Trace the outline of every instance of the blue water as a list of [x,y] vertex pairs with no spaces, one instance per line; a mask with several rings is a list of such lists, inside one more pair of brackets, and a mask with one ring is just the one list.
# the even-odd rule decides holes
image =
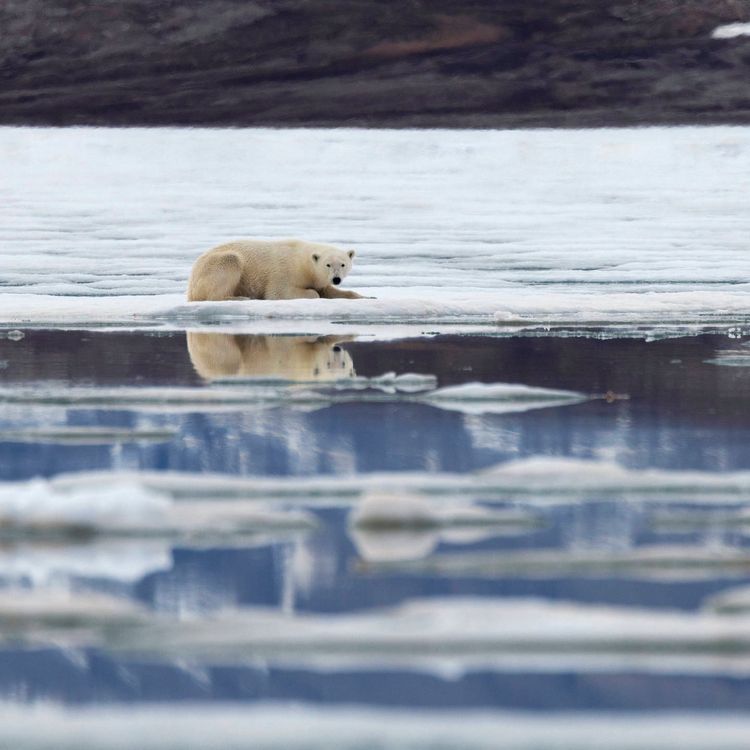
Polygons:
[[[190,413],[100,409],[0,408],[0,429],[67,425],[173,429],[173,439],[77,445],[11,440],[0,443],[0,477],[6,481],[95,469],[175,470],[249,476],[328,475],[378,471],[468,472],[523,457],[548,456],[611,460],[633,468],[698,469],[718,473],[750,468],[750,370],[708,363],[720,352],[744,343],[717,335],[654,342],[546,337],[441,337],[390,342],[352,342],[345,345],[359,375],[376,375],[385,371],[433,373],[442,386],[471,381],[510,382],[622,397],[512,414],[465,414],[414,403],[341,403],[310,411],[293,406]],[[579,710],[736,710],[750,702],[750,678],[741,675],[639,670],[513,669],[474,665],[460,675],[392,665],[321,669],[258,657],[245,664],[201,663],[199,676],[173,658],[123,656],[83,644],[72,657],[69,649],[6,642],[0,649],[0,695],[28,701],[44,698],[69,703],[290,700],[302,703],[440,707],[506,707],[534,711]],[[285,611],[344,614],[426,598],[524,598],[694,612],[712,595],[748,582],[750,570],[717,568],[683,578],[596,570],[574,573],[552,567],[532,575],[498,570],[454,570],[366,561],[348,525],[348,508],[312,508],[319,523],[315,530],[208,547],[175,542],[169,567],[146,573],[138,580],[72,577],[71,586],[128,597],[172,617],[189,601],[192,616],[204,617],[226,606],[265,606]],[[660,545],[681,545],[703,552],[718,541],[726,548],[744,550],[750,543],[740,528],[707,524],[693,528],[661,528],[653,523],[653,507],[604,496],[583,504],[565,503],[535,509],[536,525],[509,533],[462,539],[438,535],[426,542],[428,559],[451,561],[469,553],[501,559],[504,552],[582,548],[610,551]],[[22,341],[0,340],[0,359],[10,362],[0,373],[1,385],[60,382],[76,385],[199,385],[181,333],[163,335],[28,331]],[[305,586],[297,582],[289,559],[302,550],[313,572]],[[679,496],[667,505],[680,507]]]

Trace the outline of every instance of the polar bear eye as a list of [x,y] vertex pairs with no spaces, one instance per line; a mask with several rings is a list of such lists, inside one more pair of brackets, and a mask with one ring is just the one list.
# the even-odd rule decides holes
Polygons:
[[329,262],[327,265],[328,268],[331,268],[331,264]]

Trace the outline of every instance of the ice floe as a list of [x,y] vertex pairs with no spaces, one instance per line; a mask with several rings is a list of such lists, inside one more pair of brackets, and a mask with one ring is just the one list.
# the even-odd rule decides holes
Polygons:
[[471,382],[460,385],[440,388],[424,394],[420,399],[440,408],[457,411],[467,414],[502,413],[520,412],[530,410],[571,404],[588,400],[587,396],[570,391],[538,388],[517,384]]
[[[350,401],[390,402],[395,400],[423,403],[440,408],[472,414],[517,412],[572,404],[588,400],[588,396],[575,392],[501,383],[489,384],[473,383],[436,389],[436,377],[429,375],[387,373],[373,378],[355,377],[329,383],[295,383],[282,380],[252,379],[225,380],[202,387],[164,386],[77,387],[53,382],[42,382],[31,385],[0,386],[0,404],[127,408],[199,411],[247,406],[270,407],[279,405],[312,408]],[[85,437],[86,431],[69,428],[60,432],[61,437]],[[109,431],[111,442],[117,442],[118,433]],[[137,432],[124,434],[128,438],[137,438]],[[145,432],[153,437],[161,437],[163,433]]]
[[349,517],[350,535],[360,555],[367,561],[384,562],[420,559],[430,554],[442,540],[464,544],[499,535],[520,535],[528,533],[540,525],[540,519],[528,512],[514,509],[498,509],[469,504],[450,506],[434,503],[425,495],[395,493],[373,490],[366,493],[358,504],[352,510]]
[[311,516],[299,510],[287,511],[270,509],[256,503],[224,502],[214,499],[207,503],[198,500],[176,503],[168,493],[135,479],[103,474],[88,482],[76,482],[72,485],[39,479],[23,483],[0,483],[0,533],[12,538],[23,535],[50,536],[126,535],[165,536],[181,535],[199,538],[286,530],[297,531],[311,528],[315,524]]
[[744,36],[750,36],[750,23],[733,23],[719,26],[713,30],[711,37],[715,39],[729,39]]
[[199,620],[169,623],[157,619],[118,633],[109,646],[129,652],[158,653],[163,657],[219,661],[263,657],[282,662],[329,657],[349,659],[358,662],[435,657],[517,657],[524,654],[535,659],[544,654],[609,655],[617,660],[627,653],[658,663],[659,655],[694,654],[700,656],[733,654],[747,666],[750,653],[749,617],[746,613],[727,615],[708,610],[689,612],[555,602],[532,599],[486,599],[454,597],[450,599],[411,600],[393,608],[345,614],[293,614],[258,608],[227,610]]
[[[246,323],[259,332],[287,319],[286,332],[318,333],[343,324],[354,331],[410,324],[426,332],[457,325],[621,325],[624,331],[750,323],[748,307],[746,176],[750,159],[750,129],[738,127],[585,130],[479,131],[295,130],[2,128],[0,148],[5,177],[13,187],[0,204],[0,268],[3,278],[0,321],[9,326],[170,326],[179,328]],[[357,247],[357,263],[347,283],[375,299],[185,304],[184,292],[191,263],[203,251],[219,242],[248,235],[266,237],[297,236]],[[746,33],[746,23],[717,27],[715,38]]]
[[663,545],[659,546],[640,546],[627,550],[601,550],[535,549],[519,551],[467,552],[397,559],[391,560],[370,558],[370,562],[378,563],[381,569],[395,569],[403,573],[438,575],[452,577],[470,576],[475,577],[551,578],[575,576],[581,578],[619,578],[667,581],[694,581],[709,580],[716,577],[731,578],[745,578],[750,571],[750,554],[742,549],[732,548]]
[[166,429],[138,429],[62,425],[54,427],[22,428],[12,428],[0,429],[0,442],[19,442],[65,444],[82,445],[94,445],[136,442],[167,442],[174,439],[177,434],[174,430]]
[[610,750],[744,750],[750,730],[750,722],[744,714],[700,714],[639,712],[627,713],[566,712],[538,713],[445,709],[436,710],[400,710],[364,707],[317,707],[277,704],[256,704],[252,705],[189,703],[66,708],[43,701],[32,705],[0,704],[0,740],[6,747],[21,750],[120,750],[136,747],[142,750],[349,750],[364,748],[383,750],[521,750],[601,750],[603,737]]
[[728,367],[750,367],[750,348],[746,345],[742,345],[732,348],[726,348],[719,351],[716,357],[705,361],[711,364]]
[[54,629],[71,630],[96,627],[123,627],[142,622],[147,616],[142,608],[130,600],[88,592],[71,592],[59,589],[32,590],[19,588],[0,589],[0,632],[7,637],[11,633],[30,635],[35,631],[46,633]]
[[309,504],[353,504],[367,491],[408,492],[427,493],[437,502],[441,497],[508,498],[533,504],[564,501],[578,498],[622,496],[645,501],[711,502],[742,505],[750,501],[750,471],[720,473],[650,469],[630,469],[615,462],[541,457],[511,461],[468,474],[417,472],[376,473],[338,476],[247,477],[181,472],[84,472],[58,475],[49,481],[53,489],[66,490],[96,486],[112,482],[132,482],[146,488],[178,498],[206,499],[211,498],[281,499]]
[[85,541],[67,538],[65,545],[58,539],[51,542],[28,540],[5,546],[0,552],[0,578],[4,583],[29,584],[34,587],[51,586],[66,586],[74,579],[106,579],[119,582],[134,583],[146,575],[170,569],[172,563],[170,546],[164,541],[157,539],[108,539],[104,541]]

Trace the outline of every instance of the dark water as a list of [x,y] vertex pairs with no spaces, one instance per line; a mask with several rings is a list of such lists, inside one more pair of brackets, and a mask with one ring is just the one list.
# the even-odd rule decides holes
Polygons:
[[[659,341],[540,337],[439,337],[383,342],[325,342],[334,360],[315,360],[313,367],[348,356],[357,375],[372,377],[388,371],[435,374],[441,386],[475,381],[516,383],[601,396],[578,404],[502,414],[469,414],[406,401],[335,403],[312,410],[291,405],[191,411],[1,405],[0,468],[4,482],[95,469],[168,470],[265,477],[331,475],[381,471],[468,472],[523,458],[548,457],[610,460],[632,469],[698,470],[718,473],[750,469],[750,368],[714,363],[743,350],[744,340],[708,335]],[[136,577],[68,575],[67,585],[133,599],[168,617],[207,617],[226,607],[263,606],[289,613],[358,614],[419,599],[527,599],[696,613],[712,595],[746,584],[750,571],[746,566],[712,567],[679,576],[592,565],[584,570],[565,567],[565,551],[586,549],[605,554],[662,545],[685,548],[707,558],[717,546],[740,554],[750,546],[743,522],[711,521],[711,512],[739,519],[736,507],[690,505],[702,521],[681,526],[655,523],[653,505],[602,495],[583,504],[572,501],[534,508],[535,523],[512,531],[461,537],[432,530],[414,530],[412,559],[382,560],[350,528],[348,507],[313,508],[319,523],[314,530],[207,547],[178,542],[168,546],[168,564]],[[750,699],[750,677],[741,671],[682,669],[678,660],[659,670],[605,664],[594,670],[542,661],[532,668],[473,662],[455,674],[443,674],[438,666],[372,662],[335,668],[250,653],[236,663],[204,661],[189,668],[179,659],[121,655],[81,644],[75,649],[6,642],[0,651],[0,695],[22,701],[44,698],[66,703],[290,700],[305,703],[416,707],[498,707],[540,711],[574,709],[635,711],[744,709]],[[0,339],[0,386],[201,385],[206,363],[192,361],[183,332],[168,335],[27,331],[21,340]],[[84,444],[42,437],[18,439],[18,432],[51,427],[101,427],[105,437]],[[496,564],[511,552],[560,551],[559,561],[530,572]],[[128,428],[135,436],[108,439],[104,428]],[[257,337],[235,341],[237,348],[268,345]],[[162,431],[164,438],[138,438],[146,431]],[[680,509],[679,496],[664,505]]]

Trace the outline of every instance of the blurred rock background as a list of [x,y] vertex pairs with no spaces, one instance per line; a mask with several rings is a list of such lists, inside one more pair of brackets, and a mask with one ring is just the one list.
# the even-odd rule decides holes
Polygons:
[[666,123],[750,123],[750,36],[714,40],[710,35],[719,25],[750,21],[750,0],[427,0],[211,0],[4,0],[0,5],[0,123],[39,124],[124,124],[447,126],[465,127],[586,126]]

